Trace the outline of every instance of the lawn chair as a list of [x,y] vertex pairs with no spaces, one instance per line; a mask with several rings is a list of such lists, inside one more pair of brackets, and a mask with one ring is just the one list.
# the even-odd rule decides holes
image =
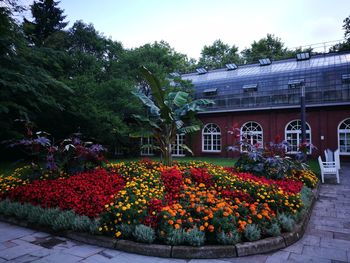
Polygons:
[[341,168],[340,161],[339,149],[337,149],[334,153],[334,158],[335,164],[338,170],[342,169]]
[[334,159],[334,154],[330,149],[326,149],[325,151],[324,149],[325,158],[326,162],[332,162],[336,161]]
[[337,167],[335,162],[323,162],[320,155],[319,155],[318,160],[321,172],[321,180],[323,184],[324,182],[324,176],[330,174],[336,175],[337,180],[338,185],[340,183],[339,176],[339,171]]

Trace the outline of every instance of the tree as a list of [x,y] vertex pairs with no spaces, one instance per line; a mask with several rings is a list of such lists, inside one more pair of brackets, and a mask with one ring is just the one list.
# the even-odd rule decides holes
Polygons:
[[[198,111],[202,110],[202,106],[214,103],[210,100],[201,99],[192,101],[188,93],[182,91],[170,92],[163,88],[164,83],[162,83],[149,71],[144,67],[142,67],[141,72],[151,88],[152,97],[147,96],[141,92],[134,92],[134,95],[136,95],[148,109],[148,116],[134,115],[134,117],[142,124],[143,130],[136,134],[140,137],[146,134],[151,135],[156,139],[158,146],[154,147],[159,149],[166,165],[171,165],[171,145],[175,142],[176,134],[185,134],[197,131],[200,129],[200,125],[195,122],[195,115]],[[191,150],[185,145],[181,145],[181,147],[189,151]]]
[[216,68],[224,67],[226,65],[224,64],[235,63],[239,63],[240,59],[238,53],[238,49],[234,44],[231,48],[228,44],[223,43],[220,39],[214,41],[212,45],[208,46],[204,46],[201,52],[201,56],[198,65],[201,66],[206,66],[211,69]]
[[67,26],[68,23],[63,21],[67,17],[63,15],[63,10],[56,6],[60,3],[53,0],[39,0],[31,5],[31,11],[34,21],[31,22],[26,19],[24,19],[23,25],[24,31],[28,37],[35,45],[39,46],[43,46],[48,38],[50,36],[60,31]]
[[251,45],[251,47],[246,49],[242,51],[242,56],[246,63],[253,63],[257,62],[260,58],[269,58],[275,60],[289,58],[295,56],[295,52],[291,51],[284,47],[284,44],[281,39],[270,34],[267,34],[266,38],[263,38],[258,41],[254,41]]
[[345,41],[337,44],[330,48],[330,52],[348,51],[350,50],[350,16],[349,16],[343,20],[343,24],[344,23],[342,28],[345,30],[344,35]]

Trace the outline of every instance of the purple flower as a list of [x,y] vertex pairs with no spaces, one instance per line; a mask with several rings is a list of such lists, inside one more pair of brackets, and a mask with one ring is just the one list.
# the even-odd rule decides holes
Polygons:
[[45,137],[41,137],[39,136],[38,138],[34,139],[34,142],[42,146],[50,146],[50,141],[49,139]]

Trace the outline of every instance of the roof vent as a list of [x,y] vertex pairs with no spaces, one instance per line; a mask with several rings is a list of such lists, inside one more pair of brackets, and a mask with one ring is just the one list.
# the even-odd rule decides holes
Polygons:
[[296,57],[297,61],[307,60],[310,59],[310,53],[308,52],[302,52],[304,53],[300,53],[296,54]]
[[238,68],[238,67],[235,63],[232,63],[224,65],[226,66],[227,70],[234,70]]
[[264,59],[259,59],[260,66],[266,66],[271,64],[272,63],[270,59],[268,58],[262,58]]
[[203,74],[207,73],[207,70],[204,68],[197,68],[196,70],[198,74]]
[[291,88],[297,88],[303,85],[304,83],[304,79],[291,79],[293,80],[289,80],[288,83],[288,87]]
[[343,74],[342,77],[342,82],[345,83],[350,83],[350,74]]
[[257,91],[258,87],[258,84],[256,83],[252,84],[247,84],[242,86],[244,87],[242,87],[245,93],[246,92]]

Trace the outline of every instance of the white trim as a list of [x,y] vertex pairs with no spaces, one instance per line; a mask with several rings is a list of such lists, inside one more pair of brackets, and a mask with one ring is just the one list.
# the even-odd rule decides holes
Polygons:
[[[256,140],[258,141],[256,142],[260,144],[260,147],[258,148],[263,148],[264,146],[263,141],[263,129],[261,124],[255,121],[248,121],[243,124],[240,129],[240,140],[243,141],[243,134],[246,134],[251,136],[249,144],[253,145],[252,143],[254,139],[256,139],[257,136],[261,136],[261,141]],[[251,134],[244,133],[243,131],[243,127],[252,123],[253,123],[257,125],[260,129],[260,130],[251,131],[250,130]],[[243,152],[245,152],[244,151],[241,144],[240,149],[240,151]],[[252,125],[249,126],[252,127]]]
[[[307,121],[306,123],[306,138],[308,134],[309,135],[309,139],[308,141],[311,145],[312,141],[312,132],[311,127]],[[288,130],[288,134],[296,134],[297,136],[297,138],[296,139],[298,144],[300,143],[301,139],[301,130]],[[287,133],[287,127],[294,122],[301,122],[301,120],[300,119],[296,119],[287,123],[284,130],[285,132],[285,141],[287,141],[291,146],[290,140],[288,140]],[[299,153],[298,149],[297,151],[290,150],[292,151],[287,151],[288,154],[295,154]],[[312,152],[312,148],[310,147],[308,154],[311,154]],[[294,144],[293,146],[295,146]]]
[[[202,145],[202,152],[210,152],[217,153],[221,152],[222,148],[221,134],[221,130],[219,126],[217,124],[213,123],[209,123],[205,125],[202,130],[202,141],[201,139]],[[205,144],[204,141],[204,135],[209,135],[210,137],[209,142],[210,140],[210,150],[208,150],[204,149]],[[214,147],[213,141],[214,141],[214,135],[219,136],[219,146],[220,150],[212,150]],[[204,130],[210,125],[216,126],[216,128],[220,131],[216,132],[205,133]]]
[[343,133],[347,134],[348,132],[350,135],[350,129],[340,129],[340,127],[345,121],[349,120],[350,123],[350,118],[347,118],[339,122],[337,129],[337,140],[339,152],[340,155],[344,155],[345,156],[350,155],[350,152],[341,152],[340,141],[340,131],[344,131]]
[[[183,144],[184,144],[185,138],[185,134],[176,134],[176,138],[175,142],[172,146],[172,156],[177,157],[184,157],[185,155],[185,150],[178,145]],[[176,153],[173,153],[174,152]]]
[[[140,145],[142,148],[142,145],[151,144],[153,145],[154,143],[154,141],[152,137],[141,137],[140,140]],[[154,154],[153,149],[149,148],[143,148],[145,149],[140,149],[140,156],[154,156]],[[144,144],[144,140],[147,140],[146,144],[145,142]]]

